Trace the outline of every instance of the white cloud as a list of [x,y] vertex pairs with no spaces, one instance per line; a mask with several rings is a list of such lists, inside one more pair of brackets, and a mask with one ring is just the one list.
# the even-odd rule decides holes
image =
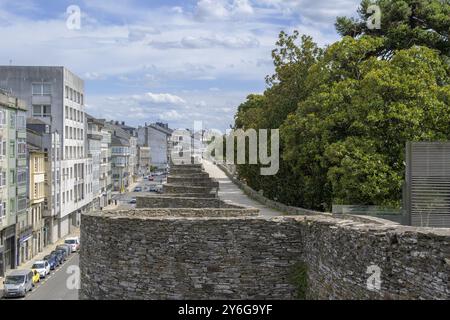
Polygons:
[[235,0],[231,3],[225,0],[200,0],[197,4],[195,12],[195,17],[200,20],[204,21],[214,19],[223,20],[232,18],[237,19],[243,18],[251,15],[255,12],[248,0]]
[[[122,1],[106,2],[98,0],[80,1],[83,17],[81,30],[67,30],[65,23],[66,16],[64,11],[57,15],[40,3],[29,10],[13,10],[11,1],[0,0],[0,34],[7,45],[0,50],[0,63],[7,64],[11,58],[14,65],[64,65],[86,80],[86,98],[91,107],[88,111],[100,117],[112,116],[116,119],[138,123],[139,118],[155,122],[159,116],[171,117],[175,123],[181,124],[194,118],[205,119],[210,127],[223,127],[232,123],[234,110],[250,92],[260,92],[265,89],[264,77],[273,72],[271,53],[280,30],[291,32],[294,28],[303,33],[312,35],[322,46],[337,39],[333,25],[335,15],[352,15],[360,0],[339,0],[334,2],[318,0],[197,0],[193,5],[153,7],[151,11],[139,5],[131,6]],[[28,12],[47,12],[38,19]],[[102,95],[96,92],[96,88],[101,88]]]
[[171,11],[178,14],[182,14],[184,12],[183,8],[179,6],[172,7]]
[[157,94],[149,92],[146,93],[142,95],[133,95],[132,98],[137,101],[142,102],[146,102],[158,104],[167,104],[180,105],[185,103],[185,102],[181,97],[174,95],[166,93],[161,93]]
[[220,0],[200,0],[197,4],[195,13],[196,17],[200,20],[211,19],[211,18],[216,19],[224,19],[229,16],[229,12],[225,6],[224,2]]
[[182,119],[183,117],[178,111],[174,110],[169,110],[171,111],[164,112],[159,114],[160,119],[167,121],[170,121]]
[[250,4],[248,0],[234,0],[234,2],[232,6],[232,10],[233,14],[240,16],[245,15],[250,15],[254,13],[253,7]]

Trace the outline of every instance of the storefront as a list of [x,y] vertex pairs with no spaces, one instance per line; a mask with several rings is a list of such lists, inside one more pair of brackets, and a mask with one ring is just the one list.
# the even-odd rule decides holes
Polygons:
[[11,269],[14,269],[16,266],[15,257],[16,257],[15,234],[15,225],[14,225],[7,228],[3,231],[5,241],[4,239],[3,254],[2,253],[3,258],[2,260],[3,266],[3,271],[6,272]]
[[[2,246],[0,246],[0,277],[4,277],[5,270],[3,269],[5,269],[4,264],[4,247]],[[1,233],[0,235],[1,237]]]
[[19,265],[29,260],[32,256],[31,252],[32,246],[32,240],[33,232],[32,227],[29,227],[21,231],[18,238],[18,244],[19,252],[17,264]]

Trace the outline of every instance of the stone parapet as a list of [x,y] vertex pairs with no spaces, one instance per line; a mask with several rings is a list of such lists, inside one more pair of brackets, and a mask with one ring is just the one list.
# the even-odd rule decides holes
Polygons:
[[[149,209],[88,213],[82,216],[81,240],[83,244],[80,255],[81,279],[80,298],[85,299],[292,299],[299,298],[322,299],[450,299],[450,229],[417,228],[388,224],[335,218],[329,215],[301,216],[288,216],[269,218],[258,216],[250,210],[248,215],[242,215],[242,210],[205,208],[201,209]],[[305,291],[299,290],[299,283],[292,279],[298,265],[305,266],[307,271],[303,281]],[[377,275],[381,281],[379,289],[368,286]]]

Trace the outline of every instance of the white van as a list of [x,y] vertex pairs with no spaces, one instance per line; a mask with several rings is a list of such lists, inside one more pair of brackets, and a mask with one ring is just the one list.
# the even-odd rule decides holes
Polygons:
[[66,238],[64,242],[65,244],[70,246],[72,250],[72,252],[74,252],[78,251],[80,246],[80,242],[78,237],[73,237],[69,238]]
[[4,297],[25,297],[28,291],[31,291],[33,287],[33,272],[30,270],[13,270],[10,274],[6,276],[4,283]]

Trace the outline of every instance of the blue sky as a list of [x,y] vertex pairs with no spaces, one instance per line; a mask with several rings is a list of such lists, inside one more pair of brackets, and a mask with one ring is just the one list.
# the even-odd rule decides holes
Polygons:
[[[27,65],[64,65],[85,80],[87,111],[97,117],[121,120],[136,126],[145,122],[166,121],[174,128],[192,127],[194,120],[203,121],[205,127],[223,130],[233,123],[233,116],[238,105],[251,93],[262,93],[265,88],[264,76],[274,73],[270,55],[279,33],[282,29],[289,32],[295,29],[312,36],[322,46],[338,39],[333,24],[336,16],[344,15],[348,16],[355,15],[359,0],[215,0],[166,1],[122,0],[109,1],[92,0],[76,1],[54,0],[39,1],[25,0],[18,1],[0,0],[0,34],[3,40],[0,52],[0,64]],[[71,5],[77,5],[81,10],[81,27],[78,31],[66,28],[67,8]]]

